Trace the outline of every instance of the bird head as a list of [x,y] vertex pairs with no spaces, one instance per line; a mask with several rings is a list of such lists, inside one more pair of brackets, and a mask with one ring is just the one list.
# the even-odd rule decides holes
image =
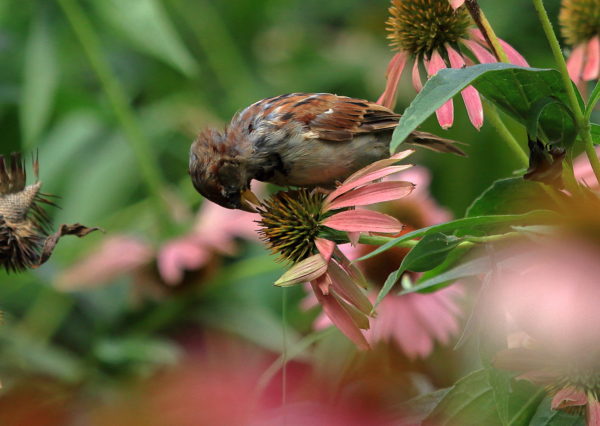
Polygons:
[[260,203],[256,196],[250,189],[250,182],[252,178],[248,173],[245,160],[236,150],[236,146],[229,146],[225,134],[213,129],[207,129],[201,133],[191,145],[189,163],[189,172],[195,189],[206,198],[224,207],[231,209],[239,209],[251,212],[256,211],[253,205]]

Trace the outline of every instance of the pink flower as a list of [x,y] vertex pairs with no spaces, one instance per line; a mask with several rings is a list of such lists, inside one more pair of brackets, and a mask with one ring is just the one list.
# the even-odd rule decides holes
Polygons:
[[[420,0],[392,0],[390,11],[391,16],[387,22],[392,46],[400,51],[389,62],[386,76],[387,80],[386,88],[377,103],[393,109],[396,101],[396,93],[400,78],[409,58],[413,58],[412,81],[417,92],[422,89],[421,66],[425,69],[428,76],[434,76],[440,69],[451,68],[462,68],[472,63],[471,59],[462,52],[461,48],[468,51],[481,63],[490,63],[497,62],[481,32],[473,27],[468,12],[464,9],[458,9],[465,1],[447,0],[424,1]],[[468,86],[461,93],[470,121],[477,130],[483,125],[483,109],[479,94],[475,88]],[[452,126],[454,119],[453,101],[449,100],[435,112],[441,128],[447,129]],[[510,44],[500,41],[511,63],[523,66],[528,66],[526,61]]]
[[[600,189],[600,185],[599,185],[590,163],[589,160],[585,154],[583,154],[576,158],[573,164],[574,172],[576,178],[579,181],[590,187],[591,189],[598,190]],[[600,156],[600,147],[596,147],[596,152],[597,156]]]
[[596,0],[562,0],[559,18],[562,34],[566,41],[573,49],[568,59],[567,64],[570,77],[582,90],[585,86],[584,82],[598,79],[600,75],[600,35],[598,25],[598,17],[600,13],[600,6]]
[[370,348],[362,331],[369,328],[369,320],[373,307],[369,299],[359,287],[364,285],[364,280],[359,272],[339,249],[334,241],[348,234],[347,239],[356,241],[362,233],[377,233],[398,234],[402,229],[402,224],[393,217],[377,212],[356,207],[402,198],[412,192],[414,184],[404,181],[373,182],[407,168],[411,165],[398,166],[393,164],[409,155],[414,151],[403,151],[389,158],[375,162],[358,171],[345,180],[341,185],[327,196],[306,190],[279,193],[263,203],[259,210],[263,220],[259,221],[263,238],[275,252],[296,263],[274,285],[287,286],[309,282],[318,301],[322,306],[325,313],[336,326],[361,349]]
[[[394,342],[409,359],[426,358],[433,350],[436,342],[446,345],[459,330],[460,309],[455,300],[465,293],[460,286],[454,285],[437,292],[428,294],[411,294],[400,296],[392,292],[386,296],[377,308],[377,316],[370,321],[371,327],[364,333],[367,340],[372,346],[378,342]],[[391,176],[389,178],[411,181],[416,185],[415,189],[409,196],[387,203],[382,210],[398,218],[406,227],[406,231],[444,222],[450,219],[450,213],[442,208],[432,199],[427,190],[430,179],[427,169],[417,166]],[[377,287],[381,286],[389,274],[399,266],[408,249],[392,249],[371,259],[362,262],[358,265],[370,283]],[[353,247],[349,245],[342,245],[340,250],[350,259],[355,259],[369,252],[370,248],[366,246]],[[315,321],[315,328],[320,329],[331,325],[329,318],[322,314]],[[316,300],[310,294],[302,304],[307,308],[315,304]],[[375,288],[367,293],[370,300],[374,302],[379,291]]]
[[[177,285],[183,282],[185,273],[189,271],[197,271],[208,266],[219,255],[234,256],[236,249],[235,238],[256,239],[256,225],[254,221],[258,215],[238,210],[225,209],[209,201],[205,201],[199,211],[193,230],[188,234],[168,241],[157,249],[147,242],[133,236],[121,235],[107,238],[96,250],[62,273],[58,280],[59,285],[66,289],[73,289],[85,286],[92,286],[106,283],[122,275],[130,274],[142,281],[154,281],[160,285]],[[151,266],[155,261],[159,276],[150,280],[149,272]]]

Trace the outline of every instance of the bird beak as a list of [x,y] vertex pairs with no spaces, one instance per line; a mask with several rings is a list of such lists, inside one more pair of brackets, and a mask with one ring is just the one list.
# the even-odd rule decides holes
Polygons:
[[255,206],[261,205],[261,203],[257,196],[249,189],[248,189],[242,193],[240,201],[241,201],[241,208],[242,210],[255,213],[257,211]]

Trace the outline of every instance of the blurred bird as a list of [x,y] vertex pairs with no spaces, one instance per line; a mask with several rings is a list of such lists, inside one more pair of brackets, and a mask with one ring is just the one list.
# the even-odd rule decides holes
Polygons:
[[[311,94],[303,93],[292,93],[266,99],[256,102],[235,115],[227,128],[223,131],[208,129],[201,132],[190,148],[189,171],[195,189],[206,198],[226,208],[254,211],[252,204],[258,204],[257,198],[250,190],[251,179],[287,186],[331,188],[359,169],[375,161],[389,157],[389,146],[392,134],[401,116],[386,107],[364,100],[324,93]],[[426,132],[414,131],[405,142],[415,144],[438,151],[464,155],[463,151],[454,146],[455,141],[441,138]]]

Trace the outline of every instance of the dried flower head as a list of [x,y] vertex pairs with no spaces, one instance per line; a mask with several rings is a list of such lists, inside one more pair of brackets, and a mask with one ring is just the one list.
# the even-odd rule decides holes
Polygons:
[[14,153],[8,158],[0,154],[0,266],[10,272],[16,272],[39,266],[47,260],[61,236],[70,234],[82,237],[99,228],[88,228],[79,224],[69,225],[61,225],[57,232],[50,236],[50,220],[42,204],[57,206],[49,199],[50,195],[41,192],[41,183],[39,179],[39,164],[37,158],[33,162],[33,168],[36,180],[32,185],[26,185],[26,171],[25,164],[19,153]]
[[387,22],[391,45],[398,50],[406,51],[416,56],[425,54],[429,57],[434,50],[443,50],[446,43],[455,44],[462,38],[468,38],[468,30],[471,22],[469,14],[464,7],[454,11],[447,0],[392,0],[392,4],[389,10],[390,16]]
[[37,159],[32,163],[37,182],[26,186],[26,173],[24,161],[18,153],[14,153],[8,158],[0,155],[0,266],[10,271],[18,271],[33,267],[37,264],[42,246],[49,233],[50,221],[41,204],[54,205],[46,196],[40,192],[41,183],[38,179],[38,164]]

